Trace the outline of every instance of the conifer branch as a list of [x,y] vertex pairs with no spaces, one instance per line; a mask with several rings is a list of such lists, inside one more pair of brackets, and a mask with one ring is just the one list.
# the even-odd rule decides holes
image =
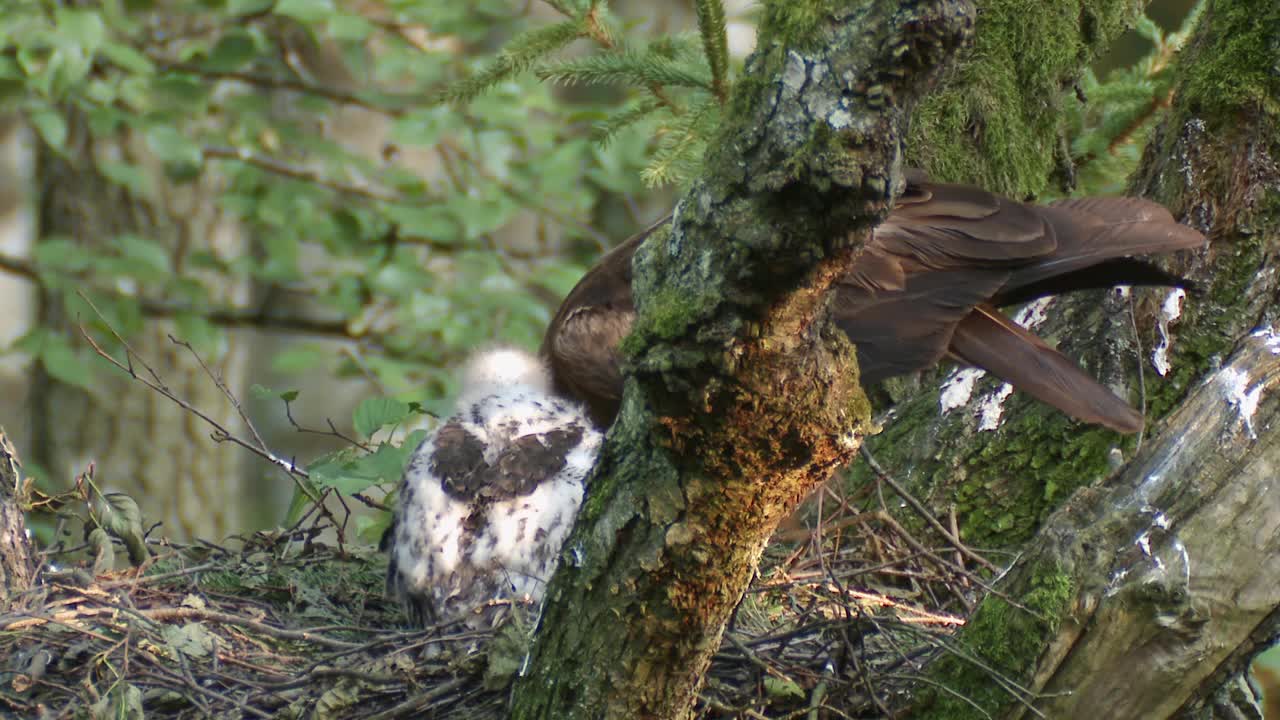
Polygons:
[[539,67],[535,73],[540,79],[569,84],[633,83],[640,85],[655,85],[673,87],[687,87],[712,91],[712,81],[700,73],[701,68],[689,65],[655,53],[625,50],[618,52],[608,53],[567,60]]
[[722,0],[696,0],[695,7],[706,60],[711,72],[711,90],[722,107],[728,100],[728,77],[729,60],[725,11]]
[[631,103],[631,106],[610,116],[595,126],[595,140],[603,147],[607,147],[618,133],[661,108],[662,104],[658,99],[651,97],[645,97]]
[[446,89],[438,99],[439,102],[465,103],[473,99],[500,82],[528,69],[550,53],[560,49],[577,39],[585,36],[587,31],[582,21],[569,20],[528,31],[514,38],[492,62],[475,75]]
[[[599,2],[593,2],[589,11],[584,16],[585,34],[606,50],[617,50],[619,45],[610,28],[600,18],[601,7]],[[683,110],[672,100],[661,85],[650,82],[647,86],[653,96],[660,102],[674,115],[679,116]]]
[[695,171],[711,127],[719,122],[719,104],[712,98],[708,98],[694,107],[691,112],[676,120],[665,132],[651,162],[641,173],[642,181],[649,187],[681,183]]

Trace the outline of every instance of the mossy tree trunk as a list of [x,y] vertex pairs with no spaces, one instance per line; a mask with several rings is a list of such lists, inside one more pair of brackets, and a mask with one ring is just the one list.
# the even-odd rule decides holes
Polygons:
[[[1076,86],[1085,70],[1138,15],[1142,2],[1096,0],[1046,4],[1029,13],[1025,4],[1006,0],[981,1],[974,44],[941,91],[929,95],[914,114],[906,152],[909,161],[948,181],[964,181],[1020,199],[1043,193],[1068,158],[1063,157],[1065,108],[1076,100]],[[989,377],[979,382],[967,403],[943,412],[940,399],[944,379],[953,369],[946,367],[924,376],[918,388],[903,380],[891,383],[899,402],[893,421],[866,445],[883,465],[942,517],[954,512],[969,543],[986,548],[1015,550],[1031,537],[1047,515],[1076,489],[1100,481],[1115,469],[1115,452],[1130,452],[1135,443],[1101,427],[1081,426],[1058,412],[1016,393],[999,404],[1002,383]],[[1134,317],[1128,299],[1103,293],[1084,293],[1074,298],[1058,298],[1049,307],[1050,322],[1035,329],[1071,357],[1083,359],[1085,368],[1146,409],[1149,419],[1169,410],[1169,402],[1160,407],[1156,383],[1148,382],[1146,402],[1142,401],[1135,359]],[[1139,292],[1134,307],[1147,351],[1156,333],[1152,319],[1164,295]],[[997,431],[984,431],[983,404],[1003,411]],[[864,464],[852,468],[856,483],[872,482],[874,476]]]
[[[1236,702],[1223,688],[1280,629],[1280,499],[1273,486],[1280,445],[1274,396],[1280,382],[1274,299],[1278,288],[1275,247],[1280,235],[1280,7],[1241,0],[1213,0],[1179,59],[1173,108],[1154,134],[1133,184],[1133,193],[1158,199],[1211,240],[1207,250],[1175,261],[1174,270],[1195,280],[1200,290],[1186,298],[1180,317],[1157,328],[1157,318],[1170,299],[1169,291],[1091,294],[1054,300],[1039,330],[1144,406],[1149,420],[1146,436],[1126,439],[1102,430],[1080,428],[1015,395],[1004,404],[1005,421],[996,432],[976,432],[980,405],[993,386],[976,395],[973,402],[943,416],[936,387],[917,398],[875,446],[883,463],[941,513],[951,503],[963,510],[970,542],[1019,550],[1019,560],[958,636],[957,652],[935,663],[932,678],[964,696],[935,693],[924,687],[914,717],[1005,717],[1079,717],[1101,713],[1107,718],[1217,717],[1221,704]],[[1164,337],[1169,370],[1159,374],[1151,354]],[[1006,677],[1003,687],[992,679],[992,669]]]
[[747,587],[765,544],[778,523],[855,451],[868,424],[868,405],[858,384],[852,348],[826,317],[827,288],[849,265],[866,232],[886,212],[901,178],[901,130],[916,96],[970,35],[974,11],[960,1],[770,4],[761,23],[759,47],[735,93],[726,124],[708,152],[706,172],[678,205],[672,229],[646,244],[636,259],[637,323],[626,344],[631,363],[622,411],[596,468],[590,497],[566,548],[567,561],[552,582],[528,672],[516,685],[515,717],[687,717],[727,621]]

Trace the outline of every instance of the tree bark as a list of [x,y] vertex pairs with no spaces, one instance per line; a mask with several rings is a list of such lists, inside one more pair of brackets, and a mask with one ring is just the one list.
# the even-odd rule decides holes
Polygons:
[[645,244],[636,258],[637,322],[625,346],[631,361],[622,412],[601,455],[582,516],[567,543],[566,560],[552,582],[527,674],[515,686],[515,717],[688,717],[708,663],[775,527],[802,499],[850,457],[868,426],[868,407],[858,383],[852,347],[825,317],[826,290],[851,260],[867,230],[886,213],[901,178],[901,127],[916,96],[970,35],[974,12],[967,3],[937,2],[832,3],[802,8],[776,4],[766,9],[757,50],[731,100],[728,123],[708,152],[707,172],[678,205],[671,230]]
[[1,427],[0,429],[0,605],[10,612],[24,605],[17,599],[35,583],[36,567],[32,546],[27,534],[23,510],[26,494],[21,466],[15,450]]

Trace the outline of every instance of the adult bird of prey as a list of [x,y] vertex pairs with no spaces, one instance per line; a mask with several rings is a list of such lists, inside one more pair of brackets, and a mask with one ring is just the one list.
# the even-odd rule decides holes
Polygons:
[[478,609],[494,599],[537,602],[557,565],[560,550],[583,499],[584,480],[598,453],[602,438],[579,404],[553,394],[543,361],[528,353],[510,348],[479,352],[469,359],[455,414],[441,424],[414,452],[400,486],[400,500],[394,523],[383,539],[389,554],[387,593],[401,601],[415,625],[425,625],[464,619],[474,628],[497,622],[498,608]]
[[[922,172],[908,171],[906,188],[885,220],[875,230],[848,273],[836,283],[833,310],[836,323],[855,344],[863,385],[932,367],[944,359],[981,368],[1076,419],[1132,434],[1144,426],[1141,414],[1031,332],[1012,322],[997,308],[1067,291],[1119,285],[1185,285],[1184,281],[1132,256],[1173,252],[1203,245],[1203,234],[1177,223],[1164,207],[1142,199],[1101,197],[1064,200],[1045,205],[1024,204],[969,186],[930,181]],[[618,412],[622,387],[618,346],[634,319],[630,268],[635,250],[664,220],[607,253],[567,296],[547,329],[541,351],[550,366],[554,390],[583,402],[598,425],[609,426]]]

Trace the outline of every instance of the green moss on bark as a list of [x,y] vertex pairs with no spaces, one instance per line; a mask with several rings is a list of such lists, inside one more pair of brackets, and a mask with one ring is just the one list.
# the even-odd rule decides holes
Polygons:
[[[918,498],[943,498],[942,505],[954,505],[966,542],[985,548],[1013,548],[1028,539],[1045,519],[1071,492],[1099,481],[1111,471],[1110,456],[1113,448],[1127,449],[1132,442],[1105,428],[1082,426],[1049,407],[1017,395],[1006,401],[1006,421],[994,433],[984,433],[983,442],[975,443],[964,422],[937,424],[938,394],[936,390],[912,401],[882,434],[868,441],[870,449],[885,468],[906,468],[904,479]],[[875,480],[865,465],[859,464],[851,470],[852,481],[858,485]],[[909,526],[925,532],[921,520],[905,515],[900,519]],[[918,443],[925,436],[936,451],[922,453]]]
[[1272,115],[1280,114],[1280,36],[1280,4],[1272,2],[1218,3],[1210,10],[1213,16],[1202,21],[1214,30],[1201,36],[1202,47],[1196,49],[1196,63],[1181,63],[1179,70],[1181,99],[1179,104],[1194,113],[1206,107],[1213,108],[1220,117],[1223,111],[1261,109]]
[[1068,574],[1056,565],[1045,565],[1027,570],[1034,574],[1028,586],[1030,590],[1020,598],[1021,608],[999,597],[989,597],[970,620],[952,652],[931,666],[930,678],[953,693],[931,689],[922,693],[922,702],[913,717],[923,719],[965,720],[1000,716],[1001,710],[1017,702],[993,675],[994,671],[1025,687],[1027,670],[1034,667],[1049,638],[1057,629],[1071,606],[1076,590]]
[[1098,0],[1044,3],[1039,0],[989,0],[979,3],[980,12],[973,49],[962,62],[944,91],[932,94],[913,115],[907,146],[908,160],[948,180],[967,181],[1017,197],[1036,195],[1043,191],[1054,166],[1062,125],[1062,103],[1075,102],[1073,88],[1083,69],[1135,20],[1141,3]]
[[777,41],[783,45],[788,45],[801,49],[809,49],[820,46],[824,38],[822,30],[825,21],[831,14],[831,4],[814,0],[798,0],[787,2],[769,2],[765,4],[759,27],[759,36],[762,41]]

